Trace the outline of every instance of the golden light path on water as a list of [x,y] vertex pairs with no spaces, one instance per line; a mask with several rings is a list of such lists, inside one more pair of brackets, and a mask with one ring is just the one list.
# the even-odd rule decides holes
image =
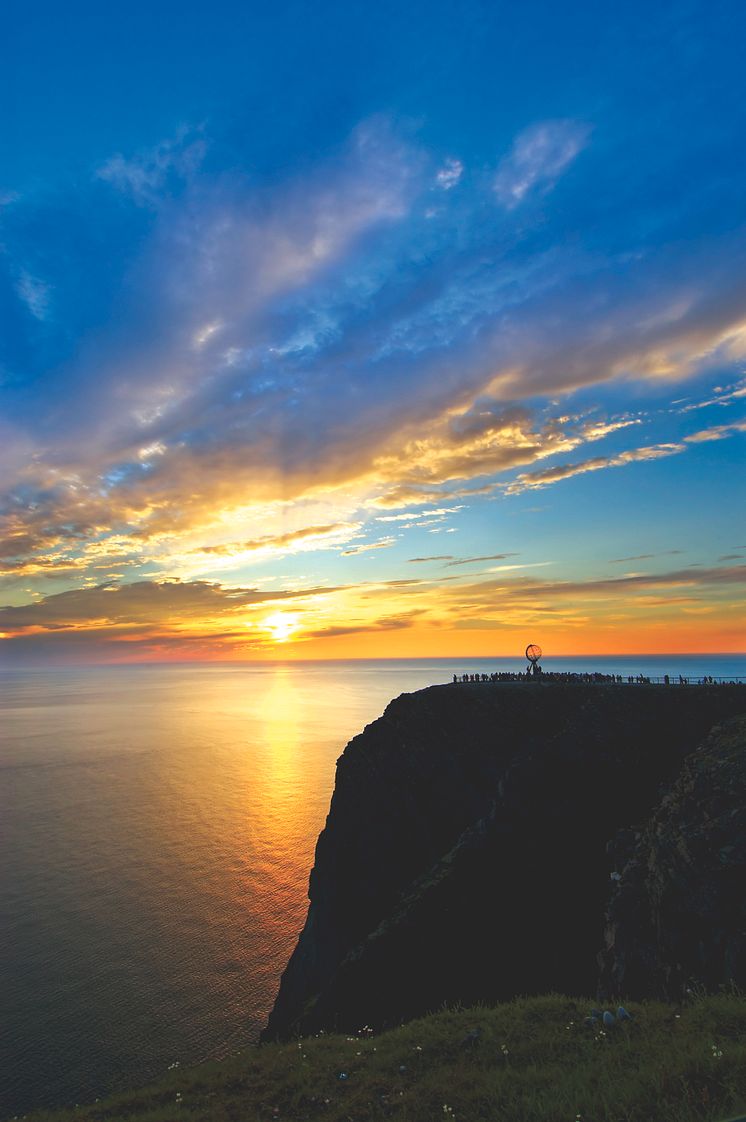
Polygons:
[[442,667],[388,664],[136,666],[1,674],[0,814],[3,823],[0,880],[6,939],[0,947],[0,987],[15,1034],[0,1094],[0,1115],[21,1113],[37,1105],[80,1102],[158,1075],[172,1062],[191,1063],[244,1047],[264,1024],[283,969],[305,919],[308,881],[316,839],[325,819],[334,782],[335,761],[348,741],[397,694],[445,678]]

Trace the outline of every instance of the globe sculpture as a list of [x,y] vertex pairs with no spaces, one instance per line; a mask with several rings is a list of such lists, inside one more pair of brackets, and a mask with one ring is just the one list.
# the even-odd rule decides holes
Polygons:
[[542,651],[540,646],[536,644],[529,644],[526,649],[525,654],[529,664],[527,668],[528,675],[536,675],[540,673],[540,669],[538,663],[542,655]]

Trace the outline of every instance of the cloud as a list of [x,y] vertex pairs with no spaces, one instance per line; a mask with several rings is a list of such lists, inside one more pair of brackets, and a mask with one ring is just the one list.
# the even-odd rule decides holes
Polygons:
[[722,440],[728,438],[737,433],[746,432],[746,420],[722,425],[714,426],[689,435],[684,438],[687,442],[694,443],[698,443]]
[[506,494],[518,494],[527,490],[535,490],[577,475],[608,468],[623,466],[635,462],[646,462],[681,453],[686,447],[681,444],[665,444],[629,450],[613,457],[598,457],[577,463],[560,465],[540,471],[520,474],[515,481],[507,485],[505,489]]
[[510,152],[500,163],[494,182],[494,191],[502,205],[510,210],[517,206],[533,192],[545,193],[551,190],[559,177],[588,143],[591,129],[581,122],[569,120],[548,120],[529,127],[517,137]]
[[[584,444],[596,442],[642,422],[640,417],[600,418],[590,419],[585,415],[544,415],[541,419],[524,406],[508,406],[486,395],[481,395],[464,409],[451,408],[418,429],[394,454],[379,457],[375,464],[378,478],[396,480],[396,486],[376,499],[376,505],[398,507],[492,493],[498,482],[486,482],[479,486],[464,486],[463,482],[501,474],[513,468],[571,451]],[[408,516],[402,514],[387,517],[400,520]]]
[[723,387],[713,387],[713,394],[702,400],[683,404],[687,399],[678,399],[671,404],[679,407],[676,411],[682,414],[713,406],[729,406],[735,401],[746,396],[746,380],[742,379],[737,383]]
[[490,572],[504,572],[530,568],[545,567],[552,564],[554,562],[546,561],[538,562],[514,564],[503,565],[490,567],[487,571]]
[[206,145],[202,130],[183,127],[176,132],[174,137],[166,139],[149,149],[144,150],[129,159],[118,152],[97,169],[96,176],[128,196],[138,204],[151,206],[159,203],[169,182],[189,180],[197,171],[205,155]]
[[435,518],[439,518],[448,514],[457,513],[463,509],[463,504],[459,504],[451,507],[442,507],[419,512],[410,512],[402,514],[375,517],[377,522],[406,522],[414,524],[418,520],[426,520]]
[[490,555],[449,560],[447,567],[456,566],[461,566],[469,564],[478,563],[493,560],[500,560],[519,555],[514,553],[503,553],[494,555]]
[[387,548],[394,545],[397,540],[393,537],[389,537],[375,542],[360,545],[341,551],[341,556],[349,556],[372,550]]
[[620,558],[611,559],[609,563],[627,563],[632,561],[652,559],[657,557],[674,555],[683,553],[681,550],[674,549],[672,550],[668,550],[657,553],[650,553]]
[[310,639],[325,638],[331,638],[349,635],[393,631],[411,628],[422,613],[422,610],[414,610],[405,614],[391,617],[384,617],[371,622],[362,622],[358,624],[334,625],[308,632],[306,637]]
[[49,315],[51,303],[51,287],[47,284],[27,271],[22,269],[16,287],[18,295],[34,318],[43,323]]
[[206,556],[212,554],[232,558],[258,552],[284,553],[298,549],[327,549],[352,536],[359,530],[362,524],[358,522],[314,526],[310,526],[276,535],[269,535],[248,541],[223,543],[215,545],[205,545],[191,551]]
[[495,585],[490,582],[483,582],[480,590],[492,594],[496,588],[509,588],[511,596],[569,597],[585,596],[590,597],[604,596],[610,593],[620,594],[635,590],[644,590],[650,588],[691,586],[710,587],[746,584],[746,564],[728,567],[688,569],[674,570],[656,574],[634,574],[626,576],[578,581],[569,580],[550,582],[541,582],[525,580],[514,581],[507,585]]
[[204,581],[185,582],[171,580],[162,582],[142,581],[124,585],[105,583],[90,588],[76,589],[48,596],[36,602],[19,606],[0,606],[0,631],[31,629],[54,630],[60,628],[107,626],[162,626],[165,620],[174,628],[182,624],[209,619],[234,617],[248,607],[282,600],[302,598],[338,591],[334,588],[261,591],[249,588],[231,588]]
[[436,182],[438,186],[444,190],[450,190],[459,183],[463,173],[463,164],[458,159],[448,158],[436,174]]

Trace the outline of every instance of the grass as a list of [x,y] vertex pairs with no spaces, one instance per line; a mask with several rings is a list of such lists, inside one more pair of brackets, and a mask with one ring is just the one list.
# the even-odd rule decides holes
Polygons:
[[82,1108],[28,1115],[29,1122],[176,1122],[241,1122],[318,1119],[335,1122],[393,1119],[397,1122],[614,1122],[717,1122],[746,1112],[746,1002],[736,994],[697,996],[681,1008],[650,1002],[630,1006],[635,1019],[604,1031],[583,1024],[592,1002],[554,995],[521,999],[494,1008],[448,1009],[376,1036],[364,1028],[352,1036],[322,1034],[285,1044],[254,1047],[225,1061],[170,1071],[159,1083]]

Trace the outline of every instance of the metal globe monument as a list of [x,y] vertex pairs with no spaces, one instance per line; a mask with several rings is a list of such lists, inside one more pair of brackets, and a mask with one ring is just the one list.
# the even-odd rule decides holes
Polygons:
[[531,643],[526,647],[525,654],[528,661],[527,672],[529,675],[534,676],[541,673],[541,669],[538,664],[542,656],[542,648],[537,644]]

